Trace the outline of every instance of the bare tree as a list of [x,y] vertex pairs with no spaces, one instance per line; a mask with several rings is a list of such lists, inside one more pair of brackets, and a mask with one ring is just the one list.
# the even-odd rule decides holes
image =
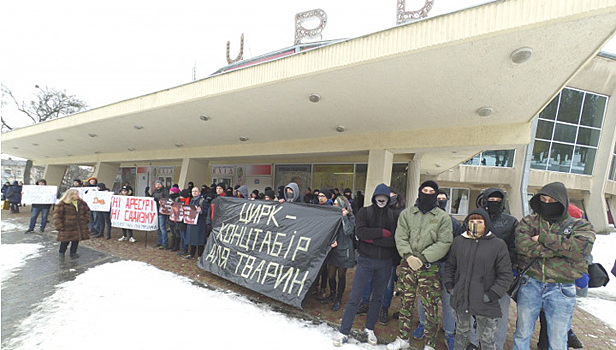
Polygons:
[[[13,94],[12,90],[1,84],[2,93],[7,95],[15,104],[18,110],[24,114],[35,124],[49,120],[55,119],[82,111],[87,107],[86,103],[75,96],[67,94],[66,91],[47,87],[42,88],[36,85],[37,91],[33,100],[27,102],[23,101],[19,102]],[[3,131],[13,130],[13,126],[9,125],[6,120],[3,114],[0,118]],[[2,101],[3,105],[7,102]]]

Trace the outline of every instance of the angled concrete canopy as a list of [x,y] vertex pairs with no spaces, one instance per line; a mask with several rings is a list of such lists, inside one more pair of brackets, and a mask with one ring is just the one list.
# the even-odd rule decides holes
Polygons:
[[[210,77],[199,81],[3,134],[2,145],[3,152],[34,160],[38,164],[92,164],[98,162],[128,162],[176,160],[188,157],[214,160],[235,157],[291,157],[302,154],[329,155],[367,155],[369,149],[386,149],[396,154],[422,154],[421,173],[438,174],[484,149],[511,147],[528,143],[531,120],[571,78],[593,57],[616,30],[616,0],[510,0],[496,2],[446,15],[430,18],[266,63]],[[513,63],[511,53],[525,47],[532,48],[532,55],[526,63]],[[480,118],[478,109],[489,106],[493,114]],[[322,98],[316,104],[308,99],[314,92]],[[336,126],[345,126],[346,132],[336,132]],[[201,121],[202,114],[211,117],[209,121]]]

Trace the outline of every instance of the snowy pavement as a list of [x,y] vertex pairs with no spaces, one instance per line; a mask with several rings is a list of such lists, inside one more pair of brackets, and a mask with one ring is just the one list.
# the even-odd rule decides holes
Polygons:
[[[270,309],[264,304],[256,305],[240,295],[210,290],[196,285],[189,279],[162,270],[142,262],[128,261],[108,262],[101,258],[102,264],[87,262],[84,270],[74,264],[82,264],[66,257],[64,263],[57,257],[55,241],[39,244],[5,244],[3,236],[0,267],[2,275],[2,293],[14,283],[22,283],[19,275],[40,257],[47,256],[50,263],[66,264],[67,272],[59,268],[57,274],[73,272],[74,276],[53,286],[47,296],[36,300],[30,308],[29,314],[17,323],[14,331],[2,341],[2,349],[167,349],[179,347],[286,349],[322,349],[333,348],[331,339],[337,331],[325,323],[317,324],[292,318]],[[344,349],[385,349],[384,345],[375,347],[352,340]],[[8,226],[3,224],[2,235],[6,234]],[[37,235],[39,240],[50,239],[44,235]],[[81,260],[86,255],[80,245]],[[3,299],[3,313],[7,312]],[[21,231],[14,234],[25,236]]]

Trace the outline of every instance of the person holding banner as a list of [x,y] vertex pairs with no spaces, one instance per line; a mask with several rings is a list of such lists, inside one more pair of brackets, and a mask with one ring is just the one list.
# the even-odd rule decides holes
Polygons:
[[393,210],[388,207],[390,196],[389,187],[383,183],[377,186],[372,197],[372,206],[360,208],[356,220],[356,235],[359,240],[357,247],[359,255],[350,296],[345,308],[339,333],[333,339],[333,346],[340,346],[346,343],[363,294],[371,278],[372,279],[373,293],[366,319],[364,331],[370,344],[376,345],[378,341],[374,333],[374,327],[377,321],[382,301],[390,274],[392,261],[396,256],[396,248],[394,236],[398,219]]
[[180,242],[181,238],[178,223],[179,225],[181,217],[174,211],[175,202],[177,203],[180,195],[180,191],[179,187],[172,186],[169,191],[169,199],[173,200],[174,204],[172,205],[171,212],[169,216],[169,226],[171,233],[171,242],[169,246],[169,250],[175,252],[179,250]]
[[[117,241],[125,241],[127,240],[132,243],[136,242],[136,240],[133,236],[133,231],[132,229],[122,228],[122,230],[123,236]],[[120,192],[121,197],[122,196],[130,196],[131,194],[131,190],[127,185],[123,186]]]
[[[36,225],[36,222],[39,214],[41,214],[41,221],[40,232],[43,233],[45,229],[48,220],[48,214],[52,204],[37,204],[33,203],[31,206],[31,216],[28,230],[25,233],[33,232]],[[42,186],[46,186],[47,184],[46,179],[41,179],[37,181],[37,185]]]
[[156,246],[160,249],[166,248],[168,243],[167,230],[167,225],[168,215],[160,214],[160,200],[168,197],[168,193],[165,189],[162,180],[155,180],[155,188],[151,195],[149,192],[149,187],[146,187],[146,196],[154,198],[159,212],[158,219],[158,228],[157,230],[158,238]]
[[68,189],[55,207],[53,218],[53,222],[56,229],[58,231],[57,240],[61,242],[59,250],[59,257],[63,258],[70,242],[70,257],[74,259],[78,258],[77,249],[80,240],[85,240],[89,239],[88,224],[90,216],[90,211],[86,202],[79,198],[79,194],[76,190]]
[[191,191],[193,197],[191,199],[189,203],[190,206],[194,206],[197,214],[196,219],[196,224],[187,224],[186,235],[186,244],[190,246],[190,253],[183,258],[185,259],[193,259],[197,253],[199,258],[203,254],[206,242],[206,222],[205,217],[207,213],[208,204],[205,199],[201,195],[199,187],[193,187]]
[[[176,222],[176,226],[179,231],[180,237],[180,242],[181,250],[176,254],[179,256],[184,256],[188,254],[188,251],[186,243],[186,231],[187,225],[183,221],[183,216],[182,219]],[[182,210],[182,207],[189,204],[191,198],[191,194],[188,189],[184,189],[180,191],[179,197],[176,199],[176,203],[180,205],[180,210]]]
[[342,296],[345,290],[346,284],[346,275],[347,269],[354,267],[355,261],[355,256],[353,239],[355,228],[355,218],[352,212],[351,204],[345,196],[339,196],[334,201],[334,206],[342,207],[343,225],[343,231],[338,230],[336,241],[331,245],[332,249],[329,254],[326,261],[328,272],[328,278],[330,290],[330,294],[327,298],[327,302],[333,301],[332,311],[336,311],[340,309]]
[[[91,237],[95,238],[104,236],[105,228],[107,228],[107,233],[106,238],[107,240],[111,239],[111,222],[110,211],[97,211],[97,217],[95,225],[95,228],[98,233]],[[97,184],[98,191],[104,192],[108,192],[110,191],[103,182]]]

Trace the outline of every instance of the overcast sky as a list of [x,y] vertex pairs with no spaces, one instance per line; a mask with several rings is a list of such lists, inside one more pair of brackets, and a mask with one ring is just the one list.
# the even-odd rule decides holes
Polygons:
[[[328,14],[328,22],[322,36],[323,40],[356,37],[396,26],[396,0],[259,0],[212,1],[196,0],[161,1],[145,0],[113,0],[96,2],[79,0],[20,0],[3,2],[0,6],[0,31],[2,35],[0,46],[0,82],[11,89],[20,100],[30,100],[33,96],[36,85],[63,89],[87,102],[90,109],[179,85],[192,81],[195,64],[197,79],[204,78],[226,64],[226,42],[231,40],[231,58],[239,53],[240,34],[245,33],[245,46],[244,59],[293,45],[294,39],[294,17],[296,13],[321,8]],[[485,0],[435,0],[430,17],[489,2]],[[420,9],[425,0],[407,0],[407,10]],[[1,113],[8,119],[17,114],[9,104]],[[613,40],[611,52],[616,52],[616,44]]]

